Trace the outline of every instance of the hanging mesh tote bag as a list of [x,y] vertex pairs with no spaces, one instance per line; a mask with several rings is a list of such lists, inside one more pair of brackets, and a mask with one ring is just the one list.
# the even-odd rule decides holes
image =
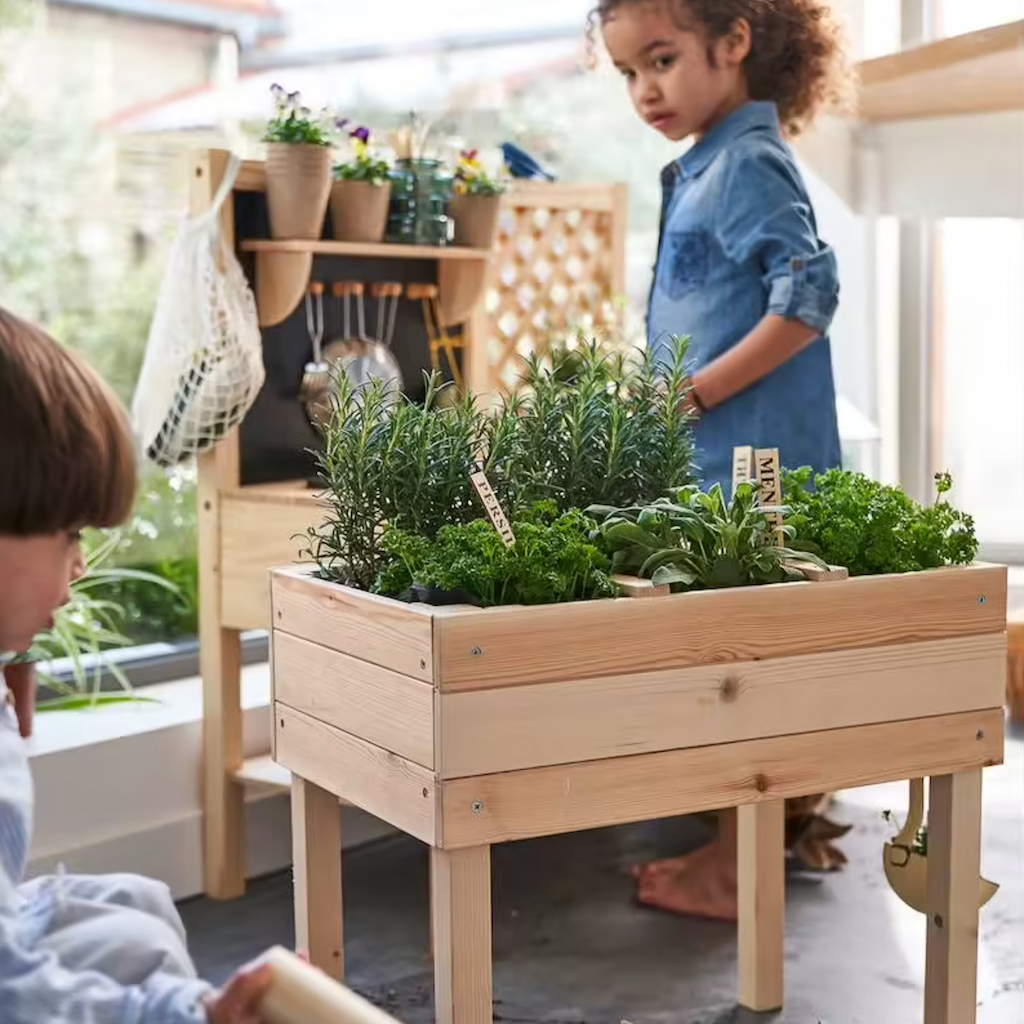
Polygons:
[[179,230],[163,280],[147,344],[144,362],[132,404],[132,423],[148,458],[161,466],[171,466],[214,445],[242,421],[266,379],[255,300],[242,269],[221,231],[219,213],[235,182],[241,161],[233,155],[210,210],[197,218],[187,219]]

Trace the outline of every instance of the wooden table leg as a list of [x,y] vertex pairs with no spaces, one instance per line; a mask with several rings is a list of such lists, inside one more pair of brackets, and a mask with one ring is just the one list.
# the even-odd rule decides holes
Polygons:
[[296,945],[299,950],[308,952],[311,963],[339,981],[344,980],[343,907],[341,868],[341,812],[337,797],[314,784],[293,775],[291,796],[296,933]]
[[784,911],[785,801],[777,800],[738,807],[737,837],[739,972],[741,1005],[753,1011],[762,1012],[782,1009],[784,995]]
[[492,1024],[492,956],[490,846],[452,851],[431,849],[431,908],[435,987],[435,1018],[438,1024]]
[[979,899],[982,792],[982,770],[976,769],[931,779],[928,824],[928,910],[924,1024],[973,1024],[976,1018]]

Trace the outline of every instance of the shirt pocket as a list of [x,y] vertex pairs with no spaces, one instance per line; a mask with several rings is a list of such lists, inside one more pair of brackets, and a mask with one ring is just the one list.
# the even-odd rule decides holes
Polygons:
[[711,239],[709,233],[703,230],[671,230],[666,234],[662,257],[659,262],[658,286],[671,300],[679,299],[694,289],[704,285],[707,281],[710,261]]

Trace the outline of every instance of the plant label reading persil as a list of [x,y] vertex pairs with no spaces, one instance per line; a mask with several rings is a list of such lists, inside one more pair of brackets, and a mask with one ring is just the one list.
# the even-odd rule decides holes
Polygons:
[[515,543],[515,538],[510,524],[485,474],[480,470],[471,474],[471,481],[478,494],[493,525],[507,547],[512,547]]
[[[779,506],[782,502],[780,456],[778,448],[771,449],[758,449],[755,454],[756,472],[760,504],[764,506]],[[772,513],[770,517],[779,536],[780,544],[782,540],[781,528],[783,524],[781,513]]]

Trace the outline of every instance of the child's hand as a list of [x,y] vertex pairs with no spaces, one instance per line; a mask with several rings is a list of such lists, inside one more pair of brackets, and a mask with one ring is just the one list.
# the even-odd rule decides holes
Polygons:
[[206,1007],[209,1024],[265,1024],[260,1012],[260,1005],[272,979],[272,971],[269,964],[264,963],[256,966],[245,967],[236,972],[219,993],[211,998]]

